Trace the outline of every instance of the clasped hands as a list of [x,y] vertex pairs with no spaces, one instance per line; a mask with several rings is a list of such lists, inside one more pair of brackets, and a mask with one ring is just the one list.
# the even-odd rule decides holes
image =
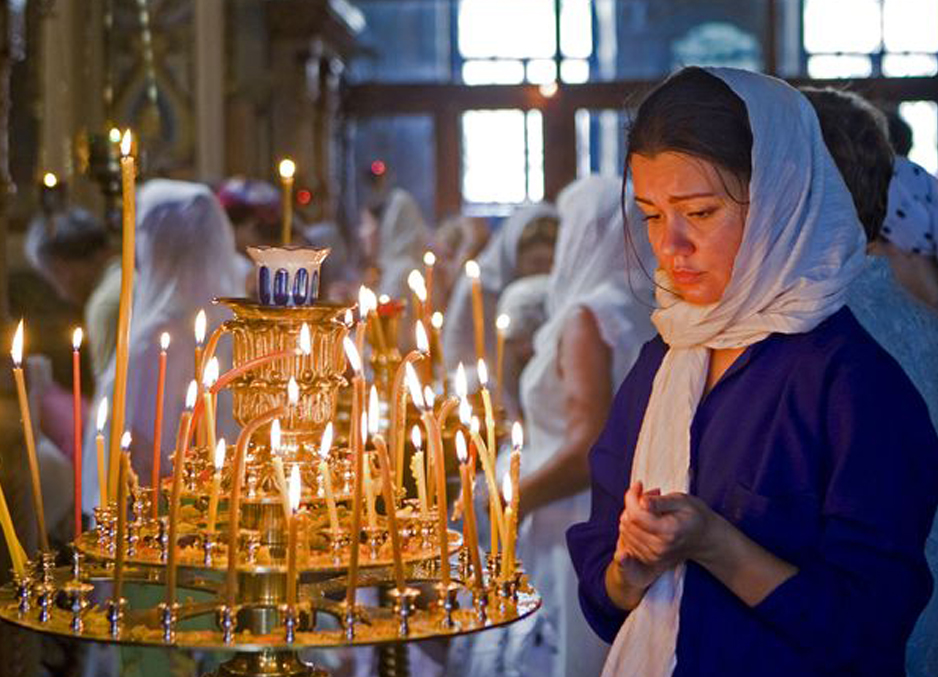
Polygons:
[[663,496],[658,489],[645,491],[641,481],[631,485],[625,495],[624,507],[619,520],[619,533],[613,560],[621,581],[633,589],[647,589],[663,572],[676,566],[682,562],[700,557],[707,549],[716,520],[714,512],[699,498],[683,493],[671,493]]

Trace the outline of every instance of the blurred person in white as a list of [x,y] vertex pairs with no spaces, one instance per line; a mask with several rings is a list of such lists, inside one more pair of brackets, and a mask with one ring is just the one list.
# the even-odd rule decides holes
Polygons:
[[435,231],[430,248],[436,257],[433,273],[432,301],[434,308],[446,308],[449,302],[450,296],[457,282],[464,274],[464,265],[468,260],[477,258],[490,239],[491,233],[485,219],[472,217],[462,214],[458,214],[444,219]]
[[[546,320],[534,337],[534,354],[521,376],[521,401],[525,426],[525,448],[522,452],[518,556],[543,600],[543,607],[531,617],[504,630],[492,631],[455,643],[448,663],[452,674],[479,675],[599,675],[608,647],[592,633],[577,604],[577,582],[566,546],[565,529],[589,515],[589,472],[587,454],[603,427],[613,395],[654,330],[651,324],[653,259],[644,228],[633,228],[627,242],[622,216],[622,178],[590,176],[574,182],[563,190],[557,200],[560,224],[555,261],[547,283]],[[507,469],[508,454],[499,457],[499,478]]]
[[423,269],[423,257],[430,239],[429,232],[417,203],[411,194],[402,189],[396,188],[385,194],[380,194],[361,211],[361,221],[358,232],[365,262],[364,283],[369,286],[378,294],[385,294],[394,299],[409,298],[410,292],[405,280],[412,269]]
[[[200,184],[154,178],[139,189],[137,199],[136,261],[137,271],[131,327],[125,426],[133,434],[132,465],[144,484],[148,485],[151,478],[160,337],[163,332],[168,332],[172,340],[168,352],[163,412],[161,471],[165,474],[171,473],[170,455],[188,384],[194,377],[194,320],[199,310],[204,309],[208,318],[208,334],[230,315],[225,308],[211,304],[214,298],[244,296],[244,281],[238,264],[232,227],[220,204],[209,188]],[[223,391],[218,400],[217,413],[219,436],[233,437],[230,397]],[[114,360],[97,383],[93,409],[105,395],[113,406]],[[99,500],[97,474],[86,473],[83,489],[83,508],[89,514]],[[83,460],[85,468],[96,468],[95,426],[86,426]],[[222,373],[230,366],[230,345],[224,338],[217,352]]]
[[[494,357],[496,342],[495,318],[499,295],[512,282],[526,276],[549,273],[553,263],[558,227],[557,210],[549,203],[537,203],[521,207],[506,219],[479,255],[480,278],[483,294],[486,354],[491,362]],[[464,271],[460,271],[446,307],[442,339],[447,373],[453,372],[459,362],[473,366],[477,359],[474,336],[471,284]]]

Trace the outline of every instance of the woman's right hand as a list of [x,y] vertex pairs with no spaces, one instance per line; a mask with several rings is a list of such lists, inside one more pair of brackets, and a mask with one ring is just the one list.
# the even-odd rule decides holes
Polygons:
[[[645,592],[668,567],[662,562],[643,562],[637,555],[630,534],[633,528],[627,506],[620,515],[619,524],[619,534],[613,559],[606,571],[606,589],[611,599],[624,610],[629,610],[637,606]],[[637,505],[642,496],[651,496],[660,494],[658,490],[644,492],[641,483],[631,485],[627,493],[626,507],[629,503]]]

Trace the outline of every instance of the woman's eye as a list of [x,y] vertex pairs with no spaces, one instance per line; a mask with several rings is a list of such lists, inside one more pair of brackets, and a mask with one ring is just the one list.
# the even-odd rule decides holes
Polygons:
[[700,219],[706,218],[712,215],[716,210],[709,208],[707,209],[699,210],[687,213],[689,214],[687,215],[693,218]]
[[643,214],[642,218],[644,222],[656,221],[656,220],[660,219],[660,215],[656,214]]

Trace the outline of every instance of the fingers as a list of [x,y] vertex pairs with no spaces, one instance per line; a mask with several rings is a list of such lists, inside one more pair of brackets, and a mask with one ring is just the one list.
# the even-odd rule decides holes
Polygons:
[[646,493],[642,502],[647,511],[656,515],[662,515],[680,510],[684,508],[688,507],[688,498],[686,494],[680,493],[673,493],[662,496],[658,495],[652,496]]

